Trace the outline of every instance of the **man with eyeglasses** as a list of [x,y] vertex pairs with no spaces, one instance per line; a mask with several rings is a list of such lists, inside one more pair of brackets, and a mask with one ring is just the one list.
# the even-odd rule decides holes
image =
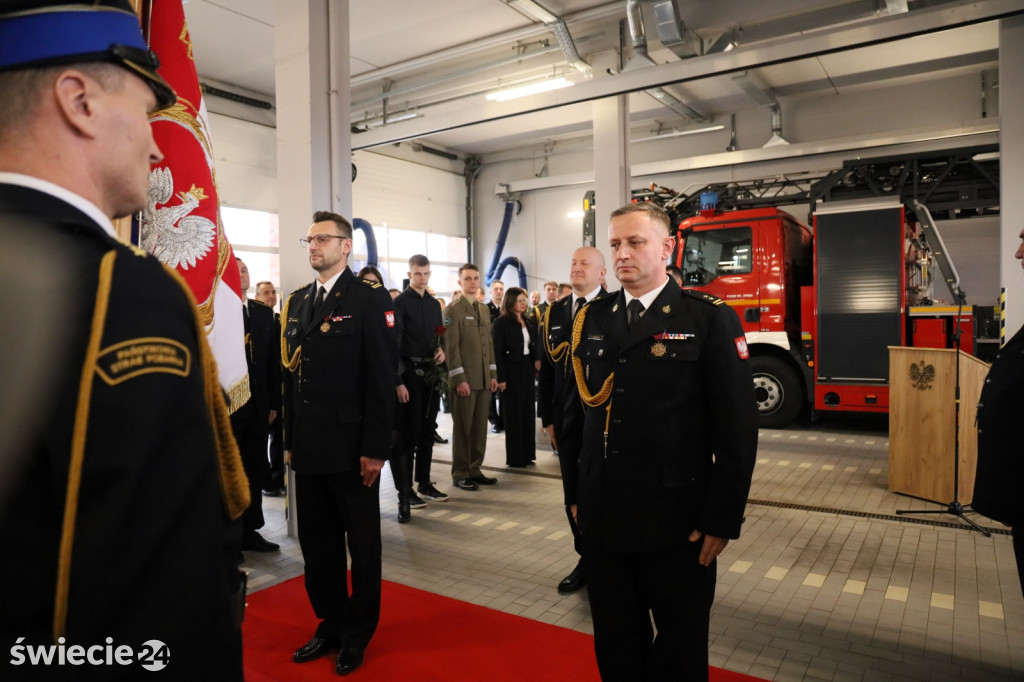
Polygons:
[[[282,314],[282,358],[285,368],[284,393],[284,436],[286,456],[295,475],[296,507],[299,540],[305,563],[305,588],[319,622],[313,638],[293,654],[295,663],[306,663],[338,649],[336,671],[344,676],[359,668],[379,619],[381,591],[381,543],[379,497],[379,472],[387,459],[395,410],[395,379],[398,367],[395,315],[390,297],[381,284],[355,277],[347,264],[352,247],[352,225],[340,215],[320,210],[302,242],[317,279],[287,296]],[[348,591],[346,577],[348,552],[351,556],[352,590]]]
[[[241,539],[239,518],[250,501],[203,325],[185,283],[153,257],[117,240],[112,222],[145,208],[150,169],[164,158],[151,132],[149,114],[175,104],[175,92],[157,73],[159,61],[146,45],[137,16],[127,0],[94,2],[5,1],[0,8],[0,202],[0,273],[22,279],[44,273],[39,287],[30,293],[53,305],[33,307],[22,296],[18,323],[5,322],[18,336],[17,353],[0,353],[0,385],[19,370],[27,355],[41,348],[45,362],[18,382],[18,400],[33,405],[24,422],[0,421],[0,460],[19,458],[10,471],[11,486],[0,498],[0,528],[5,558],[0,563],[0,650],[0,680],[144,676],[137,666],[114,668],[17,665],[16,652],[63,651],[105,651],[134,651],[142,662],[147,647],[156,661],[166,661],[174,679],[242,680],[241,619],[245,597],[236,563]],[[40,335],[26,333],[39,309],[50,319]],[[16,427],[22,434],[13,448],[7,435]]]

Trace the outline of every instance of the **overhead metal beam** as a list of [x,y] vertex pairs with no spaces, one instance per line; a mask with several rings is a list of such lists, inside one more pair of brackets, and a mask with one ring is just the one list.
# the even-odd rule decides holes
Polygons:
[[469,110],[420,118],[353,136],[353,149],[364,149],[421,137],[445,131],[611,96],[635,92],[673,83],[682,83],[740,72],[744,70],[860,48],[1024,13],[1024,0],[962,0],[956,3],[878,19],[861,25],[846,25],[763,45],[746,45],[726,52],[711,54],[677,62],[624,72],[615,76],[579,83],[574,87],[501,103],[483,102]]

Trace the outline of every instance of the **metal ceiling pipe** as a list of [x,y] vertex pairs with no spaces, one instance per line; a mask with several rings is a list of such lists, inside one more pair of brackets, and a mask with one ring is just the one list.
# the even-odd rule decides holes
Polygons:
[[642,0],[626,0],[626,12],[634,58],[640,56],[649,61],[646,36],[641,8]]
[[773,99],[772,104],[764,105],[771,111],[771,137],[761,148],[767,148],[780,145],[787,145],[791,143],[783,137],[782,130],[782,119],[781,108],[778,102]]

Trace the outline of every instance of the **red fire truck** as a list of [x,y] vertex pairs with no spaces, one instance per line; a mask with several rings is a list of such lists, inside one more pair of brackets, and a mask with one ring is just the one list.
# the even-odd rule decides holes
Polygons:
[[[780,199],[762,200],[732,186],[724,187],[736,209],[722,210],[701,198],[702,209],[694,216],[692,194],[687,202],[667,202],[679,219],[676,250],[670,260],[683,271],[684,284],[721,298],[738,313],[747,336],[762,427],[780,429],[793,421],[807,402],[815,413],[848,411],[885,413],[889,407],[888,346],[955,348],[957,331],[961,349],[971,354],[998,331],[990,308],[963,306],[963,296],[923,198],[934,211],[948,217],[998,210],[998,165],[974,162],[979,150],[962,150],[935,158],[860,160],[820,179],[794,196],[811,199],[813,230],[786,212],[768,204]],[[889,188],[870,182],[874,177],[895,180]],[[940,191],[935,179],[944,169],[946,185]],[[640,191],[634,200],[658,200]]]

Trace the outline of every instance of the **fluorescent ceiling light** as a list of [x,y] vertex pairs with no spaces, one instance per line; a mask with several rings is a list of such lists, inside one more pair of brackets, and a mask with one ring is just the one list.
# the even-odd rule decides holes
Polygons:
[[583,218],[585,214],[584,211],[571,211],[567,213],[567,218],[574,219]]
[[629,141],[633,143],[682,136],[711,132],[724,129],[724,125],[717,125],[695,129],[676,131],[669,133],[640,138],[632,139]]
[[500,90],[486,95],[486,99],[490,101],[502,102],[513,99],[572,86],[574,83],[563,77],[534,82],[526,85]]

